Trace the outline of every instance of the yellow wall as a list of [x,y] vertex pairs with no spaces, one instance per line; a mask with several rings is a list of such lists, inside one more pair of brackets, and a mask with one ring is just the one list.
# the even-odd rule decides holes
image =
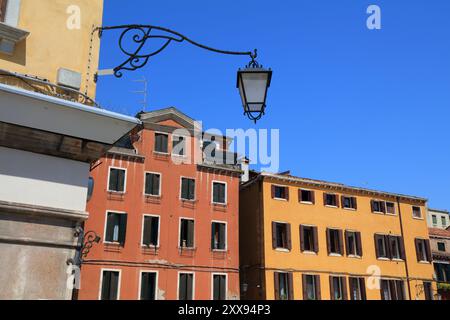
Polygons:
[[[397,202],[395,197],[386,198],[378,196],[363,195],[359,193],[328,190],[326,192],[357,197],[358,207],[357,211],[325,207],[323,203],[323,195],[325,188],[298,184],[289,185],[290,202],[271,199],[271,184],[288,185],[276,180],[269,181],[265,178],[263,185],[264,252],[261,264],[266,273],[264,289],[267,299],[274,299],[274,271],[293,271],[294,279],[294,299],[303,299],[302,286],[302,274],[321,275],[321,291],[322,299],[330,299],[329,276],[331,274],[347,276],[348,287],[348,276],[368,277],[367,271],[370,266],[379,266],[382,277],[406,279],[405,262],[383,261],[377,259],[375,250],[374,233],[390,234],[401,236],[400,220],[396,206],[397,215],[393,216],[375,214],[371,212],[371,200],[376,199]],[[428,238],[425,203],[421,201],[423,219],[419,220],[412,218],[412,203],[402,202],[400,206],[403,220],[405,250],[409,271],[410,278],[419,279],[410,281],[412,298],[416,299],[416,284],[422,284],[424,280],[433,281],[433,268],[431,263],[421,263],[417,262],[414,238]],[[339,257],[327,256],[326,228],[334,228],[361,232],[363,254],[362,258]],[[286,253],[277,251],[272,248],[272,222],[283,222],[291,224],[292,244],[292,250]],[[300,249],[300,240],[299,229],[301,224],[318,226],[319,244],[319,253],[315,255],[302,253]],[[298,201],[298,188],[314,190],[316,201],[314,205],[302,204]],[[380,289],[373,290],[367,289],[367,299],[381,299]],[[250,207],[241,206],[240,217],[254,215],[255,210]],[[259,183],[255,183],[247,189],[256,189]],[[241,236],[241,241],[246,241],[246,231]],[[247,202],[243,192],[242,196],[241,203]],[[405,281],[405,293],[408,297],[408,287]],[[245,253],[241,251],[241,255],[252,254],[248,249]],[[424,294],[420,293],[419,298],[424,300]]]
[[[100,44],[98,36],[94,37],[92,53],[91,74],[87,83],[87,76],[89,61],[90,39],[93,26],[102,26],[103,0],[21,0],[21,4],[18,28],[31,32],[28,38],[17,45],[12,56],[0,54],[0,69],[36,76],[47,79],[52,83],[56,83],[58,68],[65,68],[82,74],[82,93],[88,87],[87,93],[90,97],[95,98],[95,84],[93,80],[93,75],[98,69],[99,48]],[[81,28],[73,30],[67,29],[67,21],[70,16],[67,12],[68,6],[77,5],[81,10]]]

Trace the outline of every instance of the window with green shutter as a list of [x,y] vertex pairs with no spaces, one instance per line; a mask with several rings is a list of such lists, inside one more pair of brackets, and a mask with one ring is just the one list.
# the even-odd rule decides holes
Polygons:
[[186,154],[186,138],[181,136],[173,136],[172,141],[172,154],[181,156],[185,156]]
[[114,168],[110,168],[109,176],[109,180],[108,191],[113,192],[118,192],[122,193],[125,192],[125,186],[126,170],[124,169]]
[[188,301],[193,300],[194,292],[193,294],[193,289],[194,275],[191,273],[180,273],[179,276],[179,282],[178,287],[179,285],[178,299],[182,301]]
[[213,275],[213,300],[227,300],[226,291],[226,283],[227,279],[226,275]]
[[155,196],[161,196],[161,192],[160,188],[161,182],[161,175],[156,173],[146,173],[145,186],[145,193],[146,195]]
[[160,218],[155,216],[144,216],[143,240],[143,245],[148,246],[158,247],[159,245],[159,224]]
[[184,200],[192,201],[195,200],[195,180],[193,179],[186,178],[182,178],[181,187],[181,199]]
[[179,244],[180,248],[194,248],[194,224],[195,224],[194,220],[185,219],[181,219],[180,228],[180,240]]
[[227,199],[226,192],[227,192],[226,187],[226,183],[214,182],[213,185],[213,203],[220,204],[226,204]]
[[102,276],[101,301],[102,300],[118,300],[119,294],[118,290],[119,286],[119,282],[120,274],[118,271],[103,271]]
[[157,283],[156,285],[157,274],[154,272],[145,272],[141,273],[141,285],[140,300],[156,300],[156,293]]
[[127,214],[122,213],[118,213],[108,212],[107,215],[106,229],[105,240],[107,242],[114,243],[118,243],[124,246],[126,237],[127,219]]
[[158,153],[162,153],[167,154],[168,152],[168,134],[160,133],[155,133],[155,142],[154,151]]
[[225,223],[213,222],[212,225],[211,242],[211,246],[212,250],[226,250],[227,247],[226,242],[226,225]]

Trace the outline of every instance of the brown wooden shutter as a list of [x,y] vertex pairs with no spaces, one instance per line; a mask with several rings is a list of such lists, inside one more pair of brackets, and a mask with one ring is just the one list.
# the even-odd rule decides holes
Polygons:
[[287,249],[290,250],[292,249],[292,243],[291,230],[291,226],[290,224],[286,224],[286,233],[287,245]]
[[361,299],[363,300],[367,300],[366,290],[365,279],[366,278],[361,278],[359,279],[361,291]]
[[274,292],[275,300],[280,300],[279,289],[280,289],[279,284],[279,274],[278,272],[274,272]]
[[361,236],[361,232],[356,232],[356,241],[357,251],[357,255],[361,257],[363,256],[362,241]]
[[344,208],[345,198],[345,196],[341,196],[341,200],[342,208]]
[[331,230],[327,228],[326,231],[327,247],[328,256],[331,252],[331,245],[330,232]]
[[405,250],[404,239],[401,237],[399,237],[400,247],[400,251],[401,259],[402,259],[406,261],[406,254]]
[[290,188],[289,187],[285,187],[285,198],[288,202],[290,197],[289,194],[289,190]]
[[429,262],[433,261],[432,260],[432,255],[431,251],[430,240],[425,240],[425,244],[427,260]]
[[275,185],[272,185],[271,188],[271,196],[273,200],[275,197]]
[[320,275],[316,275],[315,277],[315,281],[316,287],[315,286],[316,294],[316,298],[317,300],[321,300],[321,288]]
[[419,249],[420,245],[420,241],[422,240],[418,239],[415,239],[415,243],[416,253],[417,261],[420,262],[422,257],[420,255],[420,251]]
[[345,231],[345,237],[344,235],[345,240],[345,244],[346,254],[348,256],[350,252],[349,253],[350,249],[349,238],[350,233],[347,231]]
[[356,196],[355,198],[354,196],[352,199],[353,205],[353,207],[356,211],[358,209],[357,200]]
[[376,256],[378,258],[380,258],[380,249],[378,245],[378,241],[381,236],[377,234],[375,234],[374,237],[375,246]]
[[302,190],[300,189],[298,189],[298,202],[301,202],[302,200]]
[[340,200],[338,195],[335,195],[336,204],[337,205],[335,206],[339,208],[340,206]]
[[327,193],[323,193],[323,201],[325,207],[327,204]]
[[287,300],[294,300],[294,296],[293,283],[293,275],[292,273],[288,273],[288,283],[289,287],[288,289],[289,295],[289,299]]
[[339,253],[342,255],[346,254],[344,252],[344,247],[343,232],[342,230],[338,230],[339,246]]
[[277,247],[277,238],[276,231],[277,223],[273,222],[272,223],[272,241],[273,249],[276,249]]
[[389,235],[385,235],[384,237],[385,241],[385,246],[387,258],[392,259],[392,257],[390,237]]
[[303,296],[303,300],[308,300],[307,289],[307,275],[303,274],[302,277],[302,286]]
[[371,209],[372,213],[375,212],[375,201],[373,200],[371,200]]
[[342,288],[343,294],[343,300],[348,300],[348,295],[347,282],[347,278],[345,277],[341,277]]
[[381,201],[380,203],[381,207],[381,212],[386,213],[386,203],[385,201]]
[[398,299],[397,294],[397,292],[395,282],[394,280],[389,280],[388,283],[390,289],[391,295],[391,300],[396,300]]
[[314,205],[315,203],[315,191],[310,191],[311,195],[311,201]]
[[304,252],[305,250],[304,232],[304,226],[301,225],[300,228],[300,242],[301,252]]
[[314,246],[314,251],[315,253],[319,253],[319,247],[318,232],[318,228],[316,227],[311,228],[313,229]]
[[357,278],[349,277],[348,279],[349,283],[350,299],[350,300],[354,300],[353,292],[354,290],[354,280],[358,280]]
[[334,277],[332,276],[329,277],[330,289],[330,296],[331,300],[335,300],[334,291],[334,283],[333,281]]
[[5,21],[6,13],[7,4],[7,0],[0,0],[0,22],[4,22]]

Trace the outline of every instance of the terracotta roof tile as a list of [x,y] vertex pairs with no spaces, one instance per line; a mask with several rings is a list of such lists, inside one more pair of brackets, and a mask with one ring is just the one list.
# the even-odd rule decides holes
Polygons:
[[441,229],[435,228],[429,228],[429,232],[430,236],[445,237],[446,237],[450,238],[450,230]]

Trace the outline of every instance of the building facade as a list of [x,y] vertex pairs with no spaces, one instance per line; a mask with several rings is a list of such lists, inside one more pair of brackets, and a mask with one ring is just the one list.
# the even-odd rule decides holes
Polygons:
[[437,228],[430,228],[429,231],[431,243],[431,247],[433,259],[433,263],[435,272],[435,278],[438,283],[438,292],[440,296],[443,300],[450,300],[450,231]]
[[[173,107],[138,115],[143,124],[142,131],[117,148],[112,149],[98,164],[92,172],[95,185],[93,196],[88,205],[88,209],[91,215],[86,224],[86,229],[93,230],[101,236],[103,242],[92,249],[82,268],[82,280],[78,299],[171,300],[181,300],[238,299],[240,295],[239,286],[239,247],[238,242],[240,169],[237,165],[233,154],[226,153],[230,141],[223,137],[213,137],[196,133],[196,123]],[[233,164],[222,164],[214,159],[226,154],[231,155]],[[202,151],[211,148],[213,158],[205,157]],[[194,154],[200,155],[200,161],[193,161]]]
[[[124,135],[140,124],[138,119],[108,112],[95,106],[95,84],[90,70],[97,70],[99,51],[99,39],[91,39],[92,27],[101,25],[103,0],[0,0],[0,257],[0,299],[71,299],[73,280],[71,273],[76,273],[77,266],[73,265],[80,247],[83,221],[87,220],[86,204],[90,166]],[[77,13],[82,14],[82,19],[73,24],[67,22],[77,18]]]
[[428,209],[428,213],[427,218],[429,228],[433,228],[446,229],[450,226],[450,214],[447,210]]
[[249,181],[241,185],[240,202],[240,252],[242,299],[335,300],[376,300],[435,299],[436,288],[433,278],[433,269],[426,217],[426,199],[351,187],[340,184],[301,178],[281,174],[253,173]]

